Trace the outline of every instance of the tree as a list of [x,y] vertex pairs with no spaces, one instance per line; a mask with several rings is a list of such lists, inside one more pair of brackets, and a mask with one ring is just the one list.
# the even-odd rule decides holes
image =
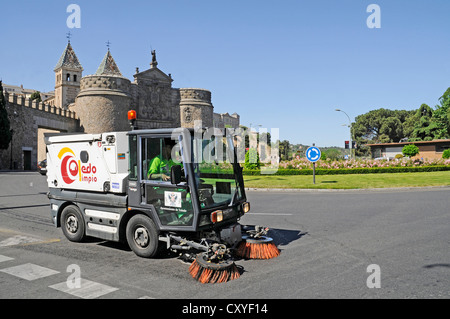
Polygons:
[[8,114],[6,108],[6,101],[4,96],[3,93],[2,81],[0,79],[0,149],[7,149],[9,146],[10,140],[11,142],[12,134],[10,128],[10,120],[9,122]]
[[258,132],[258,143],[260,143],[260,141],[265,141],[267,145],[271,145],[271,135],[269,132],[265,132],[260,134]]
[[246,154],[245,156],[245,160],[244,167],[247,169],[259,169],[260,167],[260,161],[258,151],[254,148],[250,148]]
[[398,142],[401,138],[405,137],[403,130],[403,123],[416,111],[394,110],[381,108],[379,109],[373,110],[361,115],[357,116],[352,126],[352,131],[354,138],[357,142]]
[[432,140],[435,134],[437,128],[435,124],[432,119],[433,115],[433,109],[426,104],[422,104],[415,114],[414,117],[415,124],[414,125],[414,129],[411,134],[412,141]]
[[[370,143],[395,142],[399,142],[402,138],[406,137],[405,132],[405,128],[408,132],[412,131],[411,124],[412,126],[414,122],[410,119],[416,111],[396,110],[392,110],[382,108],[373,110],[361,115],[357,116],[354,123],[352,125],[352,136],[358,145],[362,145]],[[366,156],[370,154],[370,151],[368,147],[363,146],[356,149],[356,156]],[[404,124],[406,123],[410,124],[407,126]]]
[[381,121],[381,126],[379,131],[380,135],[379,137],[381,142],[391,142],[393,141],[398,142],[404,136],[403,133],[403,127],[402,123],[399,118],[395,115],[388,117]]
[[288,140],[284,140],[280,142],[279,143],[279,156],[280,160],[289,160],[290,150],[290,144]]
[[30,98],[32,99],[30,100],[37,100],[37,102],[41,102],[42,101],[40,92],[38,91],[36,91],[32,93]]
[[410,138],[412,135],[413,131],[414,131],[417,120],[416,114],[411,114],[410,116],[405,119],[405,120],[402,124],[404,137],[406,138]]
[[412,157],[418,154],[419,153],[419,149],[416,145],[412,144],[408,144],[403,147],[402,152],[403,155],[408,157]]
[[437,105],[432,117],[432,121],[434,126],[434,139],[446,139],[450,137],[450,86],[439,100],[441,105]]

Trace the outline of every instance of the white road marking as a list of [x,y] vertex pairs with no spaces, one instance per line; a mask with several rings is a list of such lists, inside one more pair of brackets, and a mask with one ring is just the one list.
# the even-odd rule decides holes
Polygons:
[[73,288],[68,286],[66,281],[61,283],[49,286],[50,288],[64,292],[75,296],[80,298],[87,299],[94,299],[117,290],[118,288],[111,287],[106,285],[95,282],[81,278],[81,283],[79,288]]
[[0,255],[0,262],[9,261],[9,260],[13,260],[14,258],[9,257],[2,255]]
[[0,247],[3,247],[16,245],[29,243],[38,242],[41,240],[32,237],[20,235],[16,235],[16,236],[11,237],[4,240],[0,242]]
[[1,273],[2,272],[30,281],[57,274],[60,272],[54,270],[36,265],[31,263],[21,265],[2,269],[0,269]]

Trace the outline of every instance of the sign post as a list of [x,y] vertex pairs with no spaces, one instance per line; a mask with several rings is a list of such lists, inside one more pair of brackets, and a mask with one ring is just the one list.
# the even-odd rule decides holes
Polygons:
[[321,152],[320,149],[314,146],[315,145],[313,142],[313,146],[308,148],[306,151],[306,154],[307,160],[313,163],[313,184],[315,184],[315,163],[319,160],[321,156]]

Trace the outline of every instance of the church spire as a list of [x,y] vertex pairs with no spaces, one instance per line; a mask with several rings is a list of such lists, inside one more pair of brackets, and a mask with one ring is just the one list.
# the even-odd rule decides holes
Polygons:
[[79,69],[83,72],[83,69],[72,47],[70,41],[70,37],[67,45],[54,69],[54,71],[64,67],[69,68],[75,69]]
[[108,50],[101,63],[95,74],[96,75],[111,75],[122,76],[122,75],[110,52],[109,48],[109,44],[108,46]]

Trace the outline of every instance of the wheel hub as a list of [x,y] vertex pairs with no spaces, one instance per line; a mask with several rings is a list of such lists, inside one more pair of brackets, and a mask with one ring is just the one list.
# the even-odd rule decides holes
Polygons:
[[76,217],[74,216],[69,216],[67,219],[66,224],[66,228],[69,232],[74,233],[76,233],[78,229],[78,221]]
[[139,227],[135,230],[134,235],[134,239],[137,245],[143,248],[147,246],[149,243],[149,235],[147,229],[143,227]]

